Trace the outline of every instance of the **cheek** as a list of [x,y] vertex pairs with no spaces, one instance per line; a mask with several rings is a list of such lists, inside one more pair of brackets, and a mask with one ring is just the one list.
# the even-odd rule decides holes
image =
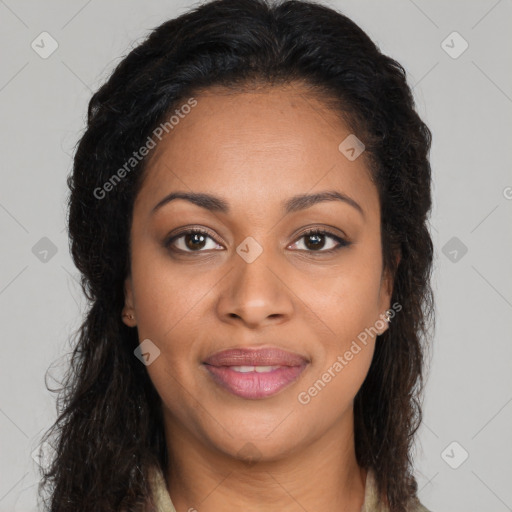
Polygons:
[[[327,272],[319,272],[303,274],[294,278],[293,289],[306,305],[303,312],[311,317],[311,321],[321,329],[319,333],[337,342],[341,340],[346,341],[353,338],[366,328],[373,326],[379,314],[379,299],[381,275],[380,266],[376,264],[375,258],[365,258],[358,252],[354,252],[343,260],[343,264],[332,268]],[[336,343],[342,348],[342,343]]]
[[345,411],[349,410],[350,406],[363,383],[370,367],[374,350],[374,342],[370,340],[364,343],[356,339],[351,341],[344,341],[339,344],[339,348],[331,350],[316,366],[316,370],[300,390],[297,399],[303,413],[311,415],[323,425],[331,423]]
[[164,253],[155,255],[155,250],[145,250],[135,251],[132,260],[132,278],[137,316],[137,324],[140,339],[150,338],[160,339],[165,343],[167,338],[171,336],[175,327],[181,329],[184,321],[194,313],[196,307],[200,306],[202,301],[208,300],[208,292],[213,290],[215,285],[214,276],[208,277],[209,272],[203,272],[190,266],[174,264]]
[[174,264],[165,254],[161,255],[157,251],[141,248],[132,255],[132,274],[139,341],[149,339],[160,349],[160,356],[146,368],[157,390],[168,407],[173,404],[177,407],[183,402],[192,399],[183,389],[197,377],[191,373],[198,365],[197,356],[201,349],[200,344],[210,330],[208,326],[209,319],[203,314],[205,309],[212,307],[212,296],[218,277],[212,272],[201,272],[192,266]]
[[317,368],[308,383],[309,389],[304,389],[306,398],[319,404],[327,402],[339,412],[351,402],[364,381],[370,367],[374,351],[376,335],[375,323],[379,316],[379,294],[381,274],[380,261],[375,259],[375,252],[368,250],[354,252],[344,260],[344,264],[329,276],[324,276],[320,279],[315,279],[315,286],[311,287],[307,296],[307,303],[310,309],[316,313],[316,324],[322,331],[317,333],[323,346],[317,352]]

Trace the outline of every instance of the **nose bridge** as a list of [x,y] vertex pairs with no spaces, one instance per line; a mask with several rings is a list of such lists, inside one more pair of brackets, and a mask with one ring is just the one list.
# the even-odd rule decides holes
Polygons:
[[252,236],[246,237],[236,248],[236,256],[233,257],[235,266],[234,273],[234,281],[235,290],[240,295],[244,295],[248,297],[252,295],[257,296],[262,293],[269,294],[273,294],[275,285],[275,274],[269,270],[274,266],[275,268],[277,262],[275,247],[272,247],[270,243],[271,236],[260,236],[256,235],[258,239]]
[[230,317],[234,314],[249,323],[256,323],[270,316],[291,314],[292,306],[290,295],[279,276],[281,265],[278,255],[277,248],[269,243],[272,237],[268,234],[255,239],[258,235],[246,237],[236,248],[236,254],[233,254],[233,263],[234,267],[227,280],[219,302],[219,314]]
[[239,260],[234,258],[240,273],[245,278],[256,280],[260,278],[262,274],[266,275],[269,271],[268,267],[276,263],[275,249],[270,242],[271,237],[267,235],[264,237],[259,235],[257,239],[252,236],[247,237],[237,246],[236,250]]

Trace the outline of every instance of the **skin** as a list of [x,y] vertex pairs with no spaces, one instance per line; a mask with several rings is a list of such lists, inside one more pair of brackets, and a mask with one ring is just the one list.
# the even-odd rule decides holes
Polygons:
[[[308,390],[350,347],[357,335],[378,322],[390,306],[391,280],[382,269],[379,198],[370,176],[364,155],[350,162],[337,148],[351,132],[337,114],[327,109],[311,92],[296,85],[270,87],[252,92],[234,93],[213,87],[195,96],[198,103],[154,149],[147,166],[145,180],[135,202],[131,232],[131,274],[125,281],[125,312],[124,323],[138,329],[140,342],[148,338],[160,349],[160,355],[146,368],[162,400],[167,447],[171,462],[166,481],[176,510],[298,512],[317,510],[338,512],[358,510],[363,505],[366,473],[357,465],[354,446],[353,401],[367,374],[374,351],[375,337],[369,337],[367,344],[306,406],[298,402],[298,394]],[[216,385],[202,363],[208,355],[226,348],[275,346],[306,356],[310,362],[300,378],[276,395],[252,401],[238,397]],[[325,201],[285,216],[280,202],[298,194],[314,193],[333,189],[350,197],[360,205],[365,215],[344,201]],[[180,198],[151,213],[153,207],[168,194],[177,191],[209,193],[222,198],[230,205],[230,213],[213,212]],[[180,254],[164,245],[169,236],[185,226],[206,228],[212,235],[195,251],[185,244],[186,236],[174,241],[174,247],[189,252]],[[316,250],[313,239],[301,236],[305,227],[324,228],[352,243],[330,254],[322,252],[338,245],[336,240],[324,235]],[[250,235],[264,249],[261,255],[249,264],[235,250]],[[256,461],[247,463],[242,454],[249,452]]]

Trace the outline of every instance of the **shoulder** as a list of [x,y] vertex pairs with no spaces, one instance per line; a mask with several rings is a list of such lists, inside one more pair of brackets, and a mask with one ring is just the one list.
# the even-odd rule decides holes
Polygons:
[[[373,469],[371,467],[367,472],[365,491],[365,500],[361,512],[389,512],[389,505],[386,499],[382,499],[378,494],[377,489],[376,476]],[[407,507],[407,512],[432,512],[421,504],[421,503],[417,497],[414,497],[409,503]]]

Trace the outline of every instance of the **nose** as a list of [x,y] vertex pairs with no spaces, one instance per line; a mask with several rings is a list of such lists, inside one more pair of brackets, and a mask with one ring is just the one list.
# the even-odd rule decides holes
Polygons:
[[239,253],[234,253],[232,262],[234,266],[223,281],[217,305],[217,312],[222,321],[230,323],[242,323],[253,329],[268,324],[278,324],[288,321],[292,317],[294,310],[294,296],[290,286],[290,271],[285,268],[284,261],[278,258],[277,253],[265,249],[254,261],[244,259]]

